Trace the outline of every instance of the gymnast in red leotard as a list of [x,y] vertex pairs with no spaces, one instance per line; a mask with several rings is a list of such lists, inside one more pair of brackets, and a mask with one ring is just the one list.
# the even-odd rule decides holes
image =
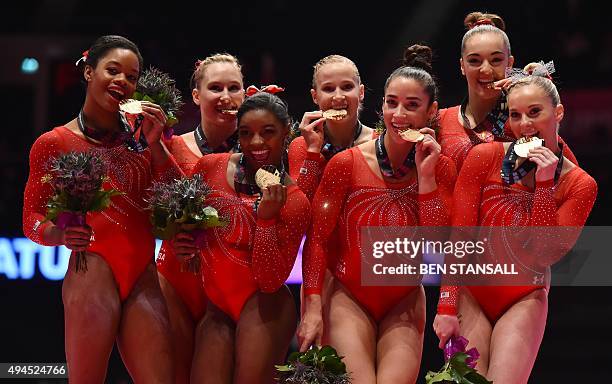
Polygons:
[[[507,123],[508,113],[504,88],[510,83],[506,79],[505,69],[513,66],[514,58],[511,54],[509,39],[505,32],[505,23],[499,15],[473,12],[466,16],[464,23],[468,30],[464,35],[461,46],[461,73],[467,80],[468,96],[460,105],[440,110],[440,128],[437,137],[442,147],[442,153],[454,161],[459,172],[467,155],[471,148],[478,144],[496,141],[506,142],[515,140]],[[572,152],[566,144],[565,154],[574,164],[578,164]]]
[[[238,152],[239,148],[236,127],[236,113],[244,98],[244,90],[241,67],[236,57],[226,53],[212,55],[202,60],[198,60],[192,78],[192,94],[194,103],[199,106],[201,117],[200,123],[195,130],[172,138],[164,143],[185,174],[190,174],[201,157],[213,153]],[[166,300],[171,322],[176,364],[176,384],[188,383],[194,352],[194,333],[198,323],[202,320],[206,306],[206,298],[200,275],[181,270],[181,266],[169,241],[164,241],[157,258],[157,265],[162,291]],[[189,234],[184,233],[178,236],[190,238]],[[195,249],[182,251],[188,253],[195,252]]]
[[[544,146],[531,150],[526,160],[520,162],[513,168],[501,165],[514,157],[514,143],[494,142],[477,146],[470,151],[459,174],[455,190],[452,220],[454,226],[483,226],[509,228],[505,232],[511,240],[519,227],[564,227],[573,230],[560,241],[547,239],[546,231],[540,230],[533,246],[520,248],[520,244],[508,244],[527,264],[546,268],[563,257],[573,245],[593,206],[598,188],[593,178],[567,158],[558,140],[559,123],[563,117],[563,108],[555,86],[549,78],[533,75],[512,82],[508,93],[510,127],[515,137],[538,137],[544,140]],[[434,325],[442,348],[451,335],[463,334],[479,351],[478,370],[496,383],[527,383],[543,336],[547,313],[547,291],[549,276],[548,272],[543,283],[526,286],[469,286],[464,289],[443,286]],[[539,252],[541,245],[548,248],[554,251]]]
[[[305,195],[286,175],[286,143],[290,121],[286,104],[274,94],[260,92],[247,98],[238,110],[237,120],[241,154],[216,154],[203,157],[195,167],[194,173],[201,173],[211,188],[208,201],[228,223],[225,227],[208,230],[202,250],[202,277],[209,302],[203,321],[199,327],[194,363],[191,378],[193,382],[214,378],[222,382],[268,383],[272,381],[274,365],[283,361],[295,328],[296,318],[294,301],[284,283],[292,269],[302,237],[310,223],[310,205]],[[280,172],[281,180],[260,190],[254,181],[256,171],[266,165],[274,165]],[[187,240],[176,240],[179,246]],[[179,257],[189,256],[177,251]]]
[[[361,109],[364,96],[364,88],[357,68],[354,62],[344,56],[336,55],[330,55],[318,61],[314,67],[311,95],[314,102],[321,110],[304,113],[300,126],[301,136],[292,141],[289,147],[289,160],[291,176],[310,200],[312,200],[325,166],[331,157],[343,150],[363,143],[376,137],[375,130],[364,125],[359,120],[359,113]],[[329,110],[345,110],[346,114],[342,119],[336,120],[323,118],[323,112]]]
[[[73,251],[86,251],[87,271],[75,272],[75,260],[72,254],[62,288],[65,320],[65,345],[70,383],[103,383],[108,360],[116,340],[124,362],[134,382],[171,382],[173,378],[172,350],[168,317],[153,262],[155,245],[144,196],[152,181],[181,176],[180,169],[167,154],[160,141],[161,133],[167,118],[159,106],[144,101],[142,106],[144,119],[142,129],[146,141],[126,135],[119,117],[119,102],[130,97],[135,90],[142,65],[142,58],[135,44],[121,36],[101,36],[79,60],[87,86],[85,102],[77,118],[40,136],[32,147],[30,155],[30,172],[24,195],[23,228],[26,235],[35,242],[45,245],[65,245]],[[53,191],[49,185],[41,182],[50,158],[69,151],[99,153],[105,163],[110,180],[105,187],[112,187],[125,194],[113,197],[109,208],[87,215],[87,225],[68,226],[65,230],[50,222],[42,223],[46,205]]]
[[[364,89],[358,69],[353,61],[341,55],[331,55],[323,58],[314,65],[311,93],[312,100],[320,110],[305,113],[299,126],[301,136],[292,141],[289,147],[289,160],[291,176],[306,195],[311,202],[327,162],[337,153],[375,138],[377,134],[375,130],[362,124],[359,120],[359,114],[362,107],[364,95]],[[330,110],[346,110],[346,115],[339,120],[331,119],[327,120],[323,117],[323,111]],[[327,270],[323,286],[328,287],[332,280],[332,274]],[[302,288],[300,303],[304,304],[304,297]],[[323,304],[327,298],[323,297]]]
[[[420,128],[428,125],[437,112],[436,87],[431,75],[422,66],[430,71],[431,51],[428,47],[412,46],[407,51],[405,63],[412,66],[400,67],[390,75],[385,85],[385,96],[383,102],[383,117],[387,129],[379,138],[342,152],[332,158],[328,164],[313,201],[313,224],[307,240],[304,256],[304,290],[307,301],[298,336],[299,347],[303,350],[313,343],[320,344],[322,338],[337,349],[344,359],[355,383],[369,383],[379,381],[399,383],[415,383],[419,369],[425,318],[425,296],[419,280],[412,286],[361,286],[361,261],[360,228],[367,226],[442,226],[450,224],[450,207],[455,176],[455,169],[452,160],[440,155],[440,147],[432,136],[433,129],[423,128],[424,140],[418,143],[407,142],[398,134],[409,127]],[[334,279],[327,308],[323,309],[321,304],[322,284],[329,253],[337,251],[338,256],[332,268]],[[337,235],[337,249],[330,249],[329,238]]]

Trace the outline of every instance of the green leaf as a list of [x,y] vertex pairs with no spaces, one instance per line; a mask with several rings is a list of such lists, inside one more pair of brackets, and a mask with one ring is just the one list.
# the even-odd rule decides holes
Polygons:
[[177,231],[177,227],[175,223],[171,222],[164,226],[159,227],[155,226],[153,228],[153,233],[155,237],[165,240],[168,240],[173,239]]
[[167,127],[171,127],[177,124],[178,123],[178,119],[172,115],[168,115],[167,122],[166,120],[166,125]]
[[430,372],[432,371],[428,372],[425,379],[426,379],[426,384],[430,384],[435,383],[447,381],[453,381],[453,379],[451,375],[448,371],[436,372]]
[[291,372],[295,369],[292,366],[288,365],[275,365],[276,370],[280,372]]
[[302,353],[295,351],[297,352],[293,352],[289,355],[288,360],[290,362],[295,362],[302,354]]
[[453,355],[449,361],[450,367],[456,371],[460,375],[464,377],[467,373],[475,371],[468,366],[465,362],[468,356],[466,353],[458,352]]
[[324,346],[320,349],[319,354],[321,356],[328,356],[337,355],[337,353],[335,349],[330,346],[326,345],[327,346]]
[[346,367],[345,365],[339,358],[330,356],[325,356],[323,361],[322,362],[325,370],[331,372],[336,375],[346,373]]
[[97,191],[95,195],[92,199],[88,207],[86,207],[86,211],[91,212],[101,211],[109,207],[111,202],[112,197],[124,194],[124,193],[114,189],[108,190],[101,190]]
[[476,371],[474,371],[467,374],[466,374],[465,378],[469,380],[470,383],[477,384],[493,384],[493,382],[488,380],[483,376]]

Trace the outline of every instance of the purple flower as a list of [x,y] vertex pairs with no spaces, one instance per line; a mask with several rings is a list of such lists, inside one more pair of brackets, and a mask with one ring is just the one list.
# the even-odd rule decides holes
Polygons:
[[451,357],[457,353],[464,353],[468,355],[465,362],[470,368],[475,368],[477,359],[481,356],[476,348],[472,348],[466,351],[466,348],[469,342],[466,338],[460,336],[458,337],[451,337],[445,346],[444,351],[444,355],[445,361],[448,361]]
[[462,336],[456,337],[454,336],[449,339],[444,348],[444,353],[445,361],[447,361],[455,354],[461,352],[465,352],[465,348],[466,348],[468,344],[468,340]]
[[480,356],[480,355],[476,348],[472,348],[465,352],[468,356],[465,361],[466,363],[469,367],[474,369],[476,366],[477,360]]

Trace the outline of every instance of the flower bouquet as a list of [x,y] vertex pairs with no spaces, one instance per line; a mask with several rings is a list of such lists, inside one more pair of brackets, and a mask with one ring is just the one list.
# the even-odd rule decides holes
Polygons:
[[183,103],[180,91],[176,88],[174,80],[167,74],[154,67],[151,67],[142,73],[138,81],[137,88],[132,97],[134,100],[147,101],[157,104],[163,109],[167,116],[167,122],[163,134],[166,140],[170,139],[173,135],[173,131],[172,127],[178,122],[177,115],[184,103]]
[[[190,232],[199,248],[203,245],[204,238],[204,229],[212,227],[224,226],[226,223],[220,219],[216,210],[206,204],[206,197],[210,190],[199,173],[188,178],[176,179],[170,182],[154,182],[150,190],[152,195],[148,200],[154,234],[158,237],[166,240],[173,239],[178,232]],[[197,254],[185,261],[181,268],[195,273],[200,273],[200,259]]]
[[346,366],[341,360],[343,358],[338,356],[336,350],[330,346],[324,346],[320,348],[316,346],[305,352],[294,352],[289,356],[287,365],[275,365],[278,375],[278,383],[285,384],[350,384],[350,378],[346,371]]
[[[85,216],[87,212],[102,211],[110,205],[111,197],[122,194],[122,193],[114,189],[103,190],[102,185],[107,178],[104,165],[99,155],[94,152],[69,152],[52,159],[49,165],[49,172],[42,179],[42,183],[49,183],[55,191],[46,205],[47,210],[44,222],[51,220],[60,228],[65,230],[67,226],[79,225],[86,225]],[[84,251],[77,251],[76,256],[76,263],[75,268],[76,272],[88,270]]]
[[461,336],[457,337],[451,337],[444,348],[444,356],[446,362],[440,371],[436,372],[429,371],[426,375],[426,384],[439,383],[479,384],[492,384],[492,382],[487,380],[484,376],[480,375],[475,369],[476,361],[480,356],[476,348],[472,348],[467,351],[465,349],[468,344],[468,340]]

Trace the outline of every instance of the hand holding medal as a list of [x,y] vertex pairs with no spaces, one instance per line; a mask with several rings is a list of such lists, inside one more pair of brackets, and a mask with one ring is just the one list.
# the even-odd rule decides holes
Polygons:
[[283,184],[284,178],[278,170],[273,165],[261,167],[256,173],[255,178],[257,184],[262,192],[261,200],[257,208],[257,217],[265,220],[276,217],[286,202],[287,196],[287,187]]

